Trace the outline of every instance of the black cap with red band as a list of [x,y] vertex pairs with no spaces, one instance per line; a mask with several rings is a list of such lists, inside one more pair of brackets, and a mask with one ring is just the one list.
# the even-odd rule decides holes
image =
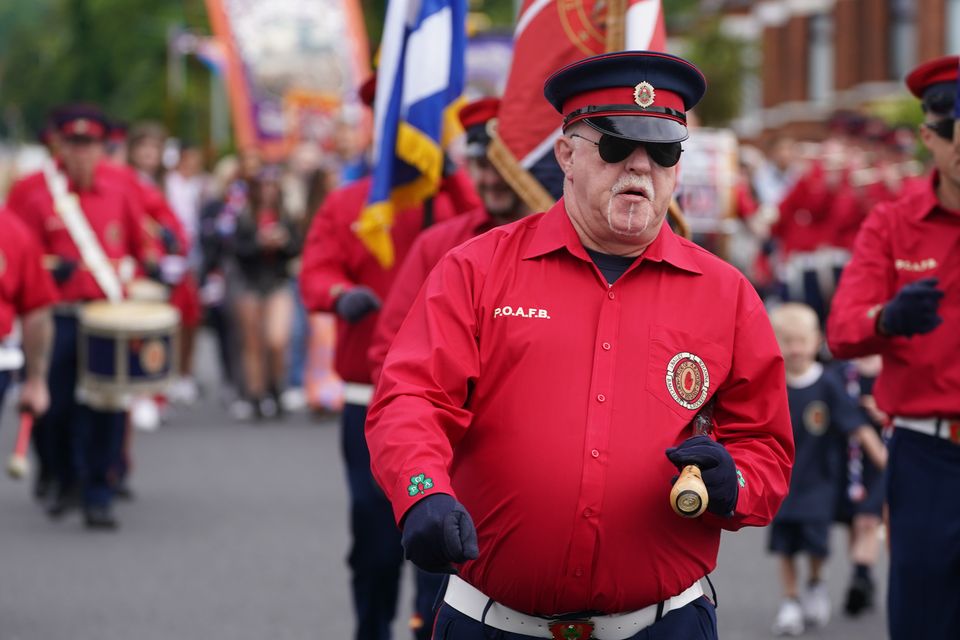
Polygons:
[[102,111],[94,105],[69,105],[56,109],[51,115],[51,123],[58,134],[66,139],[101,141],[105,139],[110,129],[110,122]]
[[693,64],[681,58],[661,52],[637,51],[623,51],[590,57],[568,65],[551,75],[544,84],[544,96],[564,117],[563,129],[583,120],[601,133],[628,140],[664,143],[680,142],[687,139],[686,112],[699,102],[707,88],[704,76]]

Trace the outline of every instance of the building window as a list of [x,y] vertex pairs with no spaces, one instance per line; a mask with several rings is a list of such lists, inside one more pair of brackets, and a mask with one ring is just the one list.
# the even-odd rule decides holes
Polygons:
[[915,0],[889,0],[890,21],[889,46],[889,75],[891,79],[899,80],[905,77],[917,64],[916,56],[917,46],[917,26]]
[[947,0],[946,17],[945,23],[946,27],[946,49],[948,54],[960,54],[960,0]]
[[831,99],[834,82],[834,21],[831,14],[814,14],[809,17],[809,39],[808,92],[809,100],[816,103],[824,103]]

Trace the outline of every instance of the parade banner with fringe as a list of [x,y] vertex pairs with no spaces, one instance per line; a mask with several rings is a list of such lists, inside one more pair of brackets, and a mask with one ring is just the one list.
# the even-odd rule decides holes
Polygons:
[[547,210],[562,193],[562,175],[553,155],[553,144],[561,132],[562,118],[543,97],[543,84],[547,77],[562,66],[592,55],[627,48],[639,50],[665,50],[665,35],[660,0],[523,0],[514,34],[514,56],[496,127],[496,136],[489,147],[488,156],[506,180],[533,211]]
[[356,234],[384,268],[392,267],[395,258],[390,232],[396,211],[420,204],[437,193],[444,164],[443,148],[460,131],[454,125],[465,82],[466,0],[391,0],[388,7],[380,53],[374,109],[374,166],[368,203],[357,222]]
[[369,72],[368,42],[358,0],[271,0],[267,2],[252,0],[204,0],[212,30],[222,50],[237,149],[257,148],[269,160],[282,160],[299,142],[329,144],[336,125],[337,111],[344,97],[354,94]]

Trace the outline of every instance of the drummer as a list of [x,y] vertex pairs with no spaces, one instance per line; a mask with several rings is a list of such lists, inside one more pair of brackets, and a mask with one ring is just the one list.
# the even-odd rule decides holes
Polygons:
[[[66,178],[68,190],[77,196],[82,214],[93,233],[90,244],[75,240],[56,204],[46,177],[27,176],[15,199],[7,205],[29,228],[42,247],[59,291],[60,303],[54,308],[55,337],[49,377],[51,402],[49,410],[34,427],[49,436],[50,454],[55,466],[56,492],[47,512],[55,519],[82,504],[86,527],[95,530],[112,530],[118,526],[112,508],[112,490],[108,482],[109,463],[116,459],[122,440],[125,418],[124,412],[104,412],[78,404],[74,397],[77,380],[77,314],[80,304],[105,297],[111,279],[116,280],[115,267],[126,257],[155,264],[160,250],[144,232],[143,212],[127,185],[104,166],[104,141],[108,131],[108,120],[98,108],[87,105],[71,105],[57,110],[50,120],[59,140],[57,170]],[[80,256],[101,251],[106,257],[106,269],[90,269]]]

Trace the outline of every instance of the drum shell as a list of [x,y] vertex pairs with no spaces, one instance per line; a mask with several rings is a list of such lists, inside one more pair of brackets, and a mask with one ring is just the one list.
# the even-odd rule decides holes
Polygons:
[[[80,311],[78,346],[78,400],[84,404],[103,411],[126,411],[135,396],[150,395],[164,392],[178,369],[179,339],[178,334],[179,312],[169,305],[160,303],[124,302],[112,305],[99,301]],[[103,323],[90,316],[96,305],[100,312],[107,308],[116,317],[111,322]],[[145,309],[156,312],[146,321],[136,313]]]

